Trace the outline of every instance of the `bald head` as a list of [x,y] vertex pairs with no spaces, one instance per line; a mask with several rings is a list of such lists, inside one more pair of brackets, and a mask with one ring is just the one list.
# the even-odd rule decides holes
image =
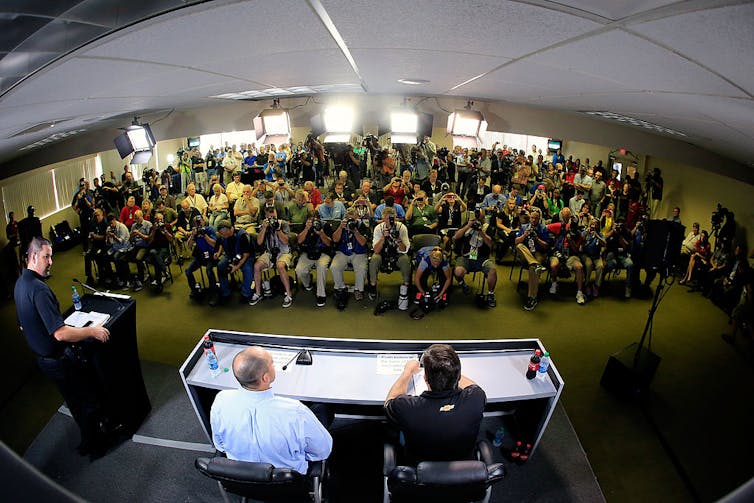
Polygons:
[[272,358],[268,351],[258,346],[253,346],[240,351],[234,358],[232,366],[234,375],[240,384],[245,388],[260,391],[268,389],[275,378],[275,373]]

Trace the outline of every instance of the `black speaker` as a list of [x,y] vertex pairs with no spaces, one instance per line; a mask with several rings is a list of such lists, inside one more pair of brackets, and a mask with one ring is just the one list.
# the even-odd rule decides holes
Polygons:
[[655,374],[661,358],[654,353],[642,347],[637,356],[638,343],[633,343],[624,349],[610,356],[600,382],[605,389],[625,398],[642,398],[648,392],[650,384]]
[[679,263],[681,247],[685,233],[685,227],[678,223],[665,220],[651,220],[647,222],[646,231],[646,235],[644,240],[645,246],[643,252],[642,265],[647,269],[671,271]]
[[310,118],[311,133],[315,138],[325,133],[325,128],[324,121],[321,115],[317,114]]

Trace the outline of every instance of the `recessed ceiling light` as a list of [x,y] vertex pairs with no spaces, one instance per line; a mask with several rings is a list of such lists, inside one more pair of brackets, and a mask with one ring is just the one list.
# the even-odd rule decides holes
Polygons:
[[606,119],[629,124],[633,126],[651,130],[661,133],[669,134],[686,137],[686,134],[663,126],[639,119],[607,111],[583,111],[581,112],[589,115],[601,117]]
[[398,79],[398,82],[407,85],[421,85],[430,83],[430,81],[425,79],[409,78],[401,78],[403,79]]

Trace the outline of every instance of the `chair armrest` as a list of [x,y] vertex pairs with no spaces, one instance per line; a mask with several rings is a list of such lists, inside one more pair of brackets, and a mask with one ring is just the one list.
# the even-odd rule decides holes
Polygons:
[[505,477],[506,473],[505,466],[501,463],[496,463],[487,466],[488,474],[487,479],[489,483],[494,483],[500,480]]
[[492,447],[488,440],[484,439],[480,439],[477,444],[477,453],[479,457],[479,460],[483,461],[488,466],[493,464],[493,458]]
[[204,472],[206,472],[208,468],[210,460],[210,458],[202,457],[195,459],[195,467],[200,470]]
[[393,445],[385,442],[383,453],[383,475],[388,476],[396,466],[395,449]]

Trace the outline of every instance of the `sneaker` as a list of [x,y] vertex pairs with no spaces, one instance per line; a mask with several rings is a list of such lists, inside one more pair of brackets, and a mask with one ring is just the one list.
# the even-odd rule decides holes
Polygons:
[[549,290],[549,293],[553,295],[557,293],[558,287],[558,286],[557,282],[552,282],[551,286]]
[[578,291],[576,295],[576,300],[577,304],[581,305],[585,304],[585,295],[580,291]]
[[133,291],[136,292],[137,292],[143,289],[144,287],[142,282],[138,280],[136,280],[133,284]]
[[459,285],[462,287],[463,294],[465,295],[469,295],[471,290],[470,286],[466,283],[464,282]]
[[494,293],[488,293],[487,296],[486,300],[488,307],[492,308],[496,307],[496,301]]
[[262,297],[258,294],[256,292],[254,293],[253,293],[248,303],[251,307],[257,304],[261,301]]
[[364,292],[359,290],[354,290],[354,297],[356,301],[362,301],[364,297]]
[[632,291],[630,286],[626,286],[625,291],[625,298],[631,298]]
[[366,286],[366,290],[369,300],[372,301],[376,300],[377,294],[377,290],[376,285],[373,285],[369,283]]
[[128,290],[132,288],[132,283],[130,280],[120,287],[124,290]]
[[302,286],[305,291],[311,291],[313,288],[310,282],[307,286],[307,284],[303,284],[302,282]]
[[584,288],[584,295],[588,297],[592,296],[592,290],[590,286],[588,286]]
[[212,307],[216,306],[218,303],[218,295],[216,292],[212,292],[214,293],[211,293],[208,301],[208,305]]
[[595,284],[592,288],[592,296],[595,297],[595,298],[599,296],[599,287],[596,285]]
[[529,297],[523,307],[526,311],[530,311],[534,310],[538,302],[536,298],[537,297]]
[[160,286],[160,283],[156,279],[152,281],[150,285],[156,288]]
[[287,308],[291,306],[293,302],[293,300],[291,296],[286,294],[283,300],[282,306],[283,308]]
[[326,304],[326,297],[323,297],[317,296],[316,301],[316,306],[319,307],[324,307]]

